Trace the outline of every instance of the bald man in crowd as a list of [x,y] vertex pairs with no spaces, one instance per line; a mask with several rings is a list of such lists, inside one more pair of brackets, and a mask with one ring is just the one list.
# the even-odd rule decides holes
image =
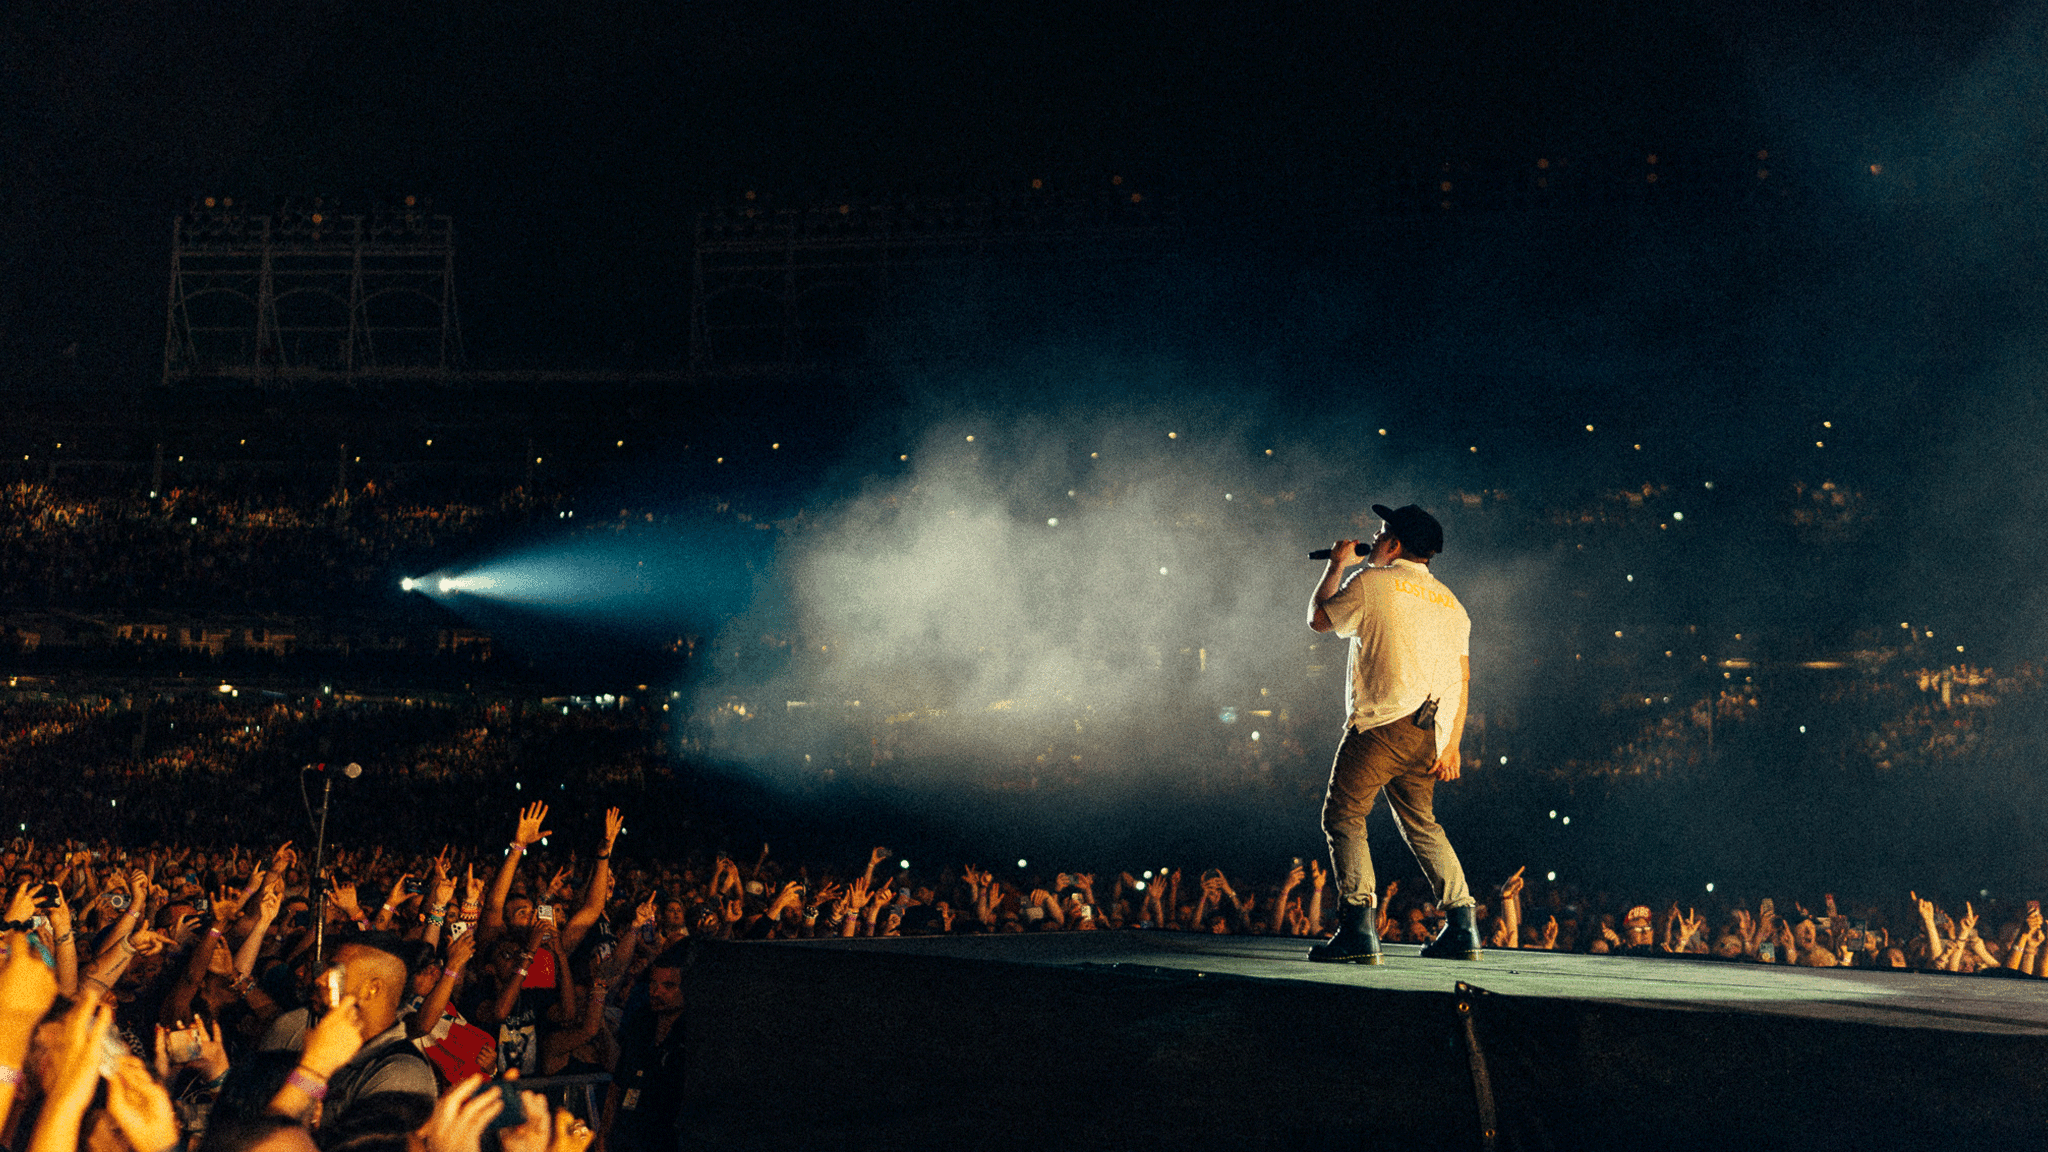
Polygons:
[[[362,1048],[324,1080],[326,1084],[309,1083],[322,1103],[321,1128],[329,1128],[341,1121],[352,1105],[393,1094],[416,1098],[425,1110],[431,1108],[439,1091],[432,1068],[409,1041],[400,1013],[410,979],[403,940],[390,932],[370,932],[352,936],[334,952],[327,971],[339,973],[340,996],[353,998]],[[265,1051],[304,1051],[314,1014],[303,1007],[279,1016],[258,1046]],[[313,996],[323,1006],[328,1002],[330,977],[324,972]],[[292,1075],[318,1082],[321,1071],[300,1066]]]

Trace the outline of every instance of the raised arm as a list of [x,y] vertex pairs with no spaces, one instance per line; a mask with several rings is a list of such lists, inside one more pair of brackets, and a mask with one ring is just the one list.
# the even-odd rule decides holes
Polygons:
[[1306,877],[1306,872],[1303,864],[1298,861],[1292,865],[1284,880],[1278,899],[1275,903],[1270,932],[1276,936],[1286,934],[1288,928],[1287,919],[1287,911],[1291,894],[1299,887]]
[[613,887],[610,861],[616,839],[624,825],[620,809],[614,807],[607,810],[603,843],[596,857],[596,864],[581,905],[562,928],[562,943],[564,952],[573,953],[586,935],[596,924],[602,914]]
[[1345,569],[1361,562],[1363,558],[1357,553],[1357,540],[1339,540],[1334,543],[1325,569],[1313,593],[1308,607],[1307,622],[1311,629],[1321,634],[1335,629],[1325,610],[1326,603],[1336,595],[1341,587],[1342,575]]
[[546,803],[537,801],[522,810],[508,852],[492,885],[478,928],[479,934],[487,940],[504,930],[503,906],[513,884],[520,863],[529,846],[551,834],[543,829],[548,810]]

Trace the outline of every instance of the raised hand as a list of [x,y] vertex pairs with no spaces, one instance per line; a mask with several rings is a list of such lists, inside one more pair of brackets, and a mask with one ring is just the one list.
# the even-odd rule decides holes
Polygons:
[[177,1149],[181,1134],[174,1107],[168,1093],[140,1060],[130,1055],[117,1060],[107,1080],[106,1108],[133,1149]]
[[1321,890],[1326,887],[1328,875],[1318,859],[1310,859],[1308,865],[1310,882],[1315,890]]
[[433,877],[431,883],[431,907],[446,907],[454,898],[458,884],[448,872],[446,858],[449,849],[445,846],[433,862]]
[[503,1098],[496,1084],[488,1083],[480,1072],[465,1079],[439,1098],[428,1120],[417,1133],[427,1152],[478,1152],[482,1134],[503,1110]]
[[55,1046],[53,1065],[57,1073],[45,1086],[44,1112],[38,1124],[38,1135],[45,1124],[67,1125],[74,1130],[97,1088],[104,1041],[113,1024],[113,1006],[101,1002],[96,994],[87,991],[61,1021],[60,1039]]
[[29,880],[16,887],[10,899],[5,919],[15,922],[27,922],[37,914],[34,897],[35,890],[39,885],[35,880]]
[[348,919],[359,920],[363,918],[361,909],[357,902],[357,894],[356,885],[352,883],[342,884],[330,877],[329,884],[329,901],[341,911]]
[[229,925],[239,919],[243,905],[253,893],[249,891],[238,890],[231,885],[224,887],[212,896],[210,910],[215,925]]
[[623,818],[620,808],[612,807],[607,810],[605,818],[605,851],[609,853],[617,837],[623,829]]
[[472,933],[464,933],[449,944],[444,970],[453,971],[463,969],[474,956],[476,945],[476,935]]
[[1296,888],[1303,882],[1307,875],[1305,867],[1299,863],[1295,863],[1290,869],[1283,882],[1283,892],[1290,892]]
[[393,881],[384,901],[385,905],[394,909],[401,907],[409,901],[420,898],[417,893],[406,892],[406,886],[414,877],[409,873],[403,873]]
[[552,831],[542,830],[547,817],[548,808],[545,802],[536,801],[521,810],[513,839],[519,846],[526,847],[552,835]]
[[1503,900],[1511,900],[1517,898],[1525,885],[1524,874],[1526,870],[1526,864],[1503,883],[1500,889],[1500,894]]
[[878,846],[872,849],[869,863],[871,867],[878,866],[886,860],[890,851],[884,846]]
[[522,1091],[520,1096],[526,1117],[524,1124],[499,1128],[499,1136],[504,1152],[547,1152],[552,1128],[550,1111],[545,1097],[539,1093]]
[[354,994],[344,995],[332,1009],[326,1013],[307,1035],[301,1054],[300,1064],[317,1075],[327,1079],[361,1049],[360,1014]]
[[556,1109],[553,1115],[553,1141],[546,1152],[585,1152],[595,1138],[595,1134],[590,1125],[566,1109]]
[[656,896],[651,893],[646,900],[637,905],[629,927],[629,931],[635,931],[654,922],[657,912]]
[[4,965],[0,965],[0,1031],[27,1036],[32,1031],[54,1002],[58,991],[54,976],[28,945],[26,934],[17,932],[7,934],[8,953]]
[[465,864],[464,882],[464,908],[474,908],[479,904],[485,885],[484,879],[473,875],[473,866]]
[[558,870],[548,883],[545,889],[544,902],[554,902],[557,897],[569,895],[573,890],[571,883],[571,873],[569,869],[563,868]]

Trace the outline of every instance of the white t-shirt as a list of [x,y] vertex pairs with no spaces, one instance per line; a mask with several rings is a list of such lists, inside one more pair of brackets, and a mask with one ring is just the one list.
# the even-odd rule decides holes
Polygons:
[[1431,696],[1440,701],[1436,719],[1437,755],[1444,753],[1465,687],[1461,658],[1469,656],[1470,618],[1453,593],[1422,564],[1399,557],[1384,567],[1362,567],[1322,606],[1335,634],[1355,640],[1349,651],[1346,701],[1350,727],[1361,732],[1411,715]]

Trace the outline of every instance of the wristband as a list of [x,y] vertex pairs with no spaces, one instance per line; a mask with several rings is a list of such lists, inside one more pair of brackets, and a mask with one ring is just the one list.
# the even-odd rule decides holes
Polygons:
[[430,926],[442,926],[445,922],[445,915],[438,913],[427,915],[425,923]]
[[527,846],[515,840],[509,843],[509,850],[514,851],[524,852]]
[[287,1076],[286,1085],[298,1089],[312,1100],[321,1101],[328,1092],[328,1083],[300,1064]]
[[594,858],[600,860],[608,860],[612,854],[608,851],[607,852],[596,854]]
[[430,907],[428,911],[432,914],[445,913],[448,907],[448,902],[441,902]]
[[208,935],[215,937],[223,937],[224,935],[221,929],[217,926],[208,929]]

